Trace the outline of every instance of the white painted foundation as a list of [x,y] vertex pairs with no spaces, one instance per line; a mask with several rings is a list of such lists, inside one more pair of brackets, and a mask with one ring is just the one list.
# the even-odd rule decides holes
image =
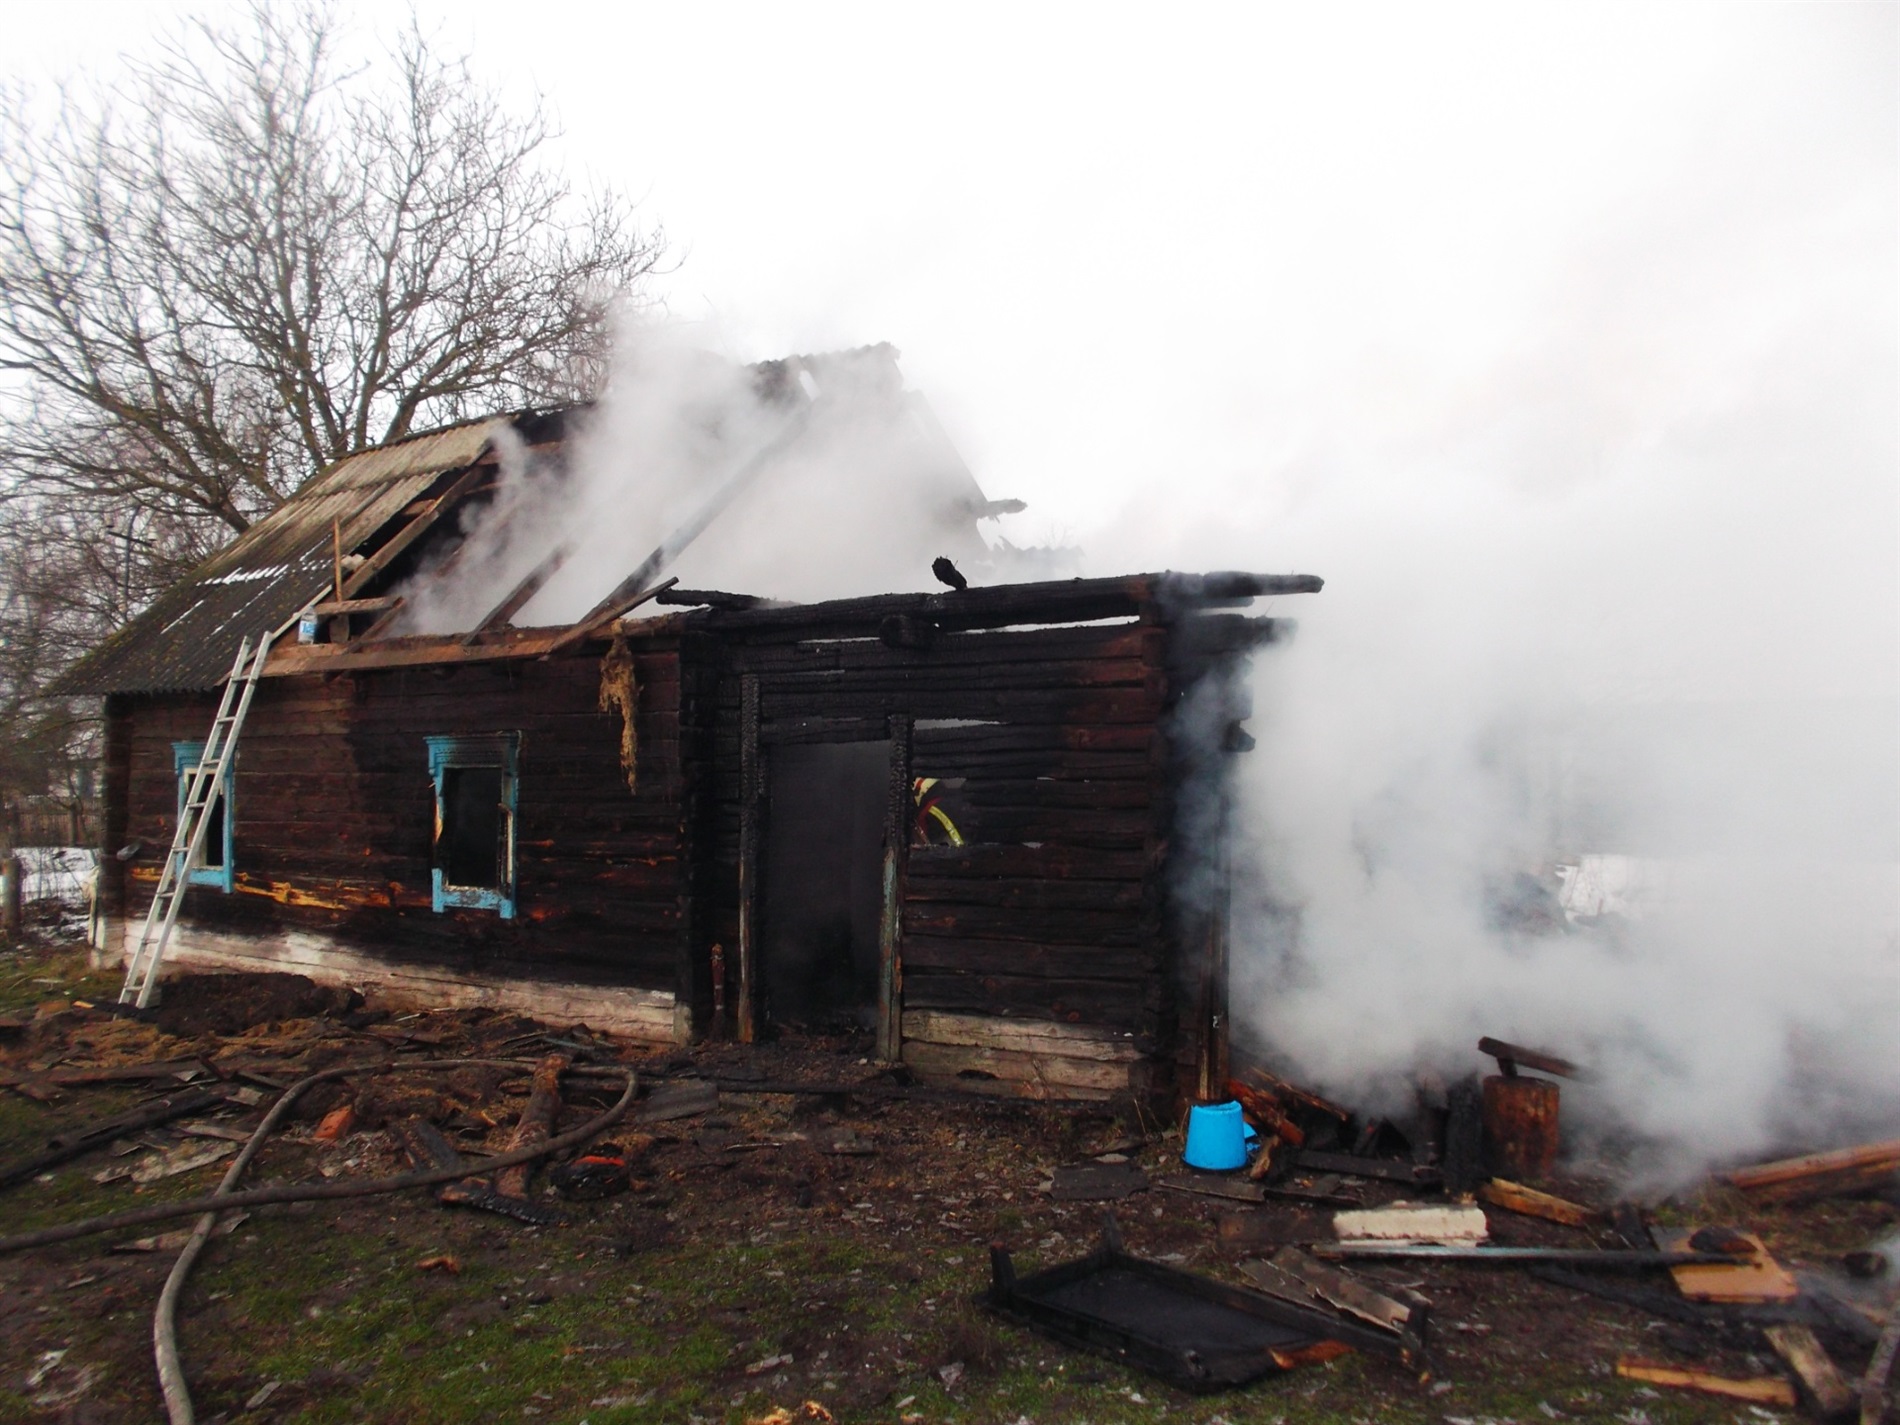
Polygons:
[[[422,965],[394,964],[319,934],[292,931],[260,937],[216,933],[180,924],[173,932],[166,956],[165,973],[193,970],[299,973],[318,983],[349,986],[392,1006],[422,1009],[494,1008],[516,1012],[554,1026],[585,1025],[595,1030],[661,1046],[686,1043],[690,1027],[673,993],[550,980],[476,974]],[[93,952],[95,967],[123,966],[137,940],[142,920],[113,920],[102,940],[110,949]]]

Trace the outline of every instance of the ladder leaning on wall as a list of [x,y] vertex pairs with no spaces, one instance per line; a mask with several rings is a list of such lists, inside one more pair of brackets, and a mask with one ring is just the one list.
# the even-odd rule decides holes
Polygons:
[[190,877],[189,872],[202,853],[214,806],[224,790],[224,778],[274,638],[268,634],[254,645],[249,637],[242,639],[212,727],[195,766],[188,770],[175,834],[136,946],[127,962],[126,978],[118,1000],[142,1008],[150,1003]]

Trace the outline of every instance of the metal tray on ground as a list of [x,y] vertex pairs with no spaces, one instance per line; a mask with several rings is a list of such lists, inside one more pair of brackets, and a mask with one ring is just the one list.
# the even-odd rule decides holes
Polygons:
[[1085,1257],[1018,1278],[1008,1252],[999,1245],[991,1249],[992,1285],[983,1303],[995,1313],[1062,1342],[1149,1373],[1191,1392],[1206,1393],[1241,1386],[1327,1356],[1329,1342],[1397,1356],[1400,1348],[1392,1337],[1253,1291],[1128,1255],[1113,1215],[1107,1217],[1102,1245]]

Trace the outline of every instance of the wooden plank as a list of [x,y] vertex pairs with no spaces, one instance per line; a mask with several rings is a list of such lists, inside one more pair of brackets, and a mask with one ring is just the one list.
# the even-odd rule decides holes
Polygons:
[[600,606],[586,618],[561,633],[548,650],[550,656],[567,650],[593,637],[602,636],[614,622],[678,583],[676,575],[651,589],[641,590],[614,598]]
[[925,1078],[968,1080],[986,1078],[1000,1082],[1024,1097],[1068,1097],[1085,1090],[1105,1095],[1131,1092],[1135,1065],[1056,1055],[1029,1053],[912,1041],[907,1037],[902,1047],[903,1062]]
[[905,940],[906,965],[918,970],[962,971],[980,974],[1008,974],[1028,979],[1089,980],[1108,982],[1143,982],[1155,976],[1164,962],[1158,943],[1116,948],[1097,945],[1064,945],[988,939],[965,939],[911,934]]
[[879,933],[879,956],[877,1018],[877,1056],[883,1062],[894,1063],[900,1060],[902,1039],[904,905],[906,896],[905,873],[913,811],[911,756],[911,719],[901,714],[889,719],[890,757],[887,778]]
[[570,541],[562,541],[555,546],[500,602],[488,611],[462,641],[466,644],[474,642],[480,634],[509,623],[513,618],[563,565],[576,547]]
[[915,867],[906,884],[907,903],[918,907],[985,906],[1015,910],[1074,910],[1111,911],[1140,910],[1147,892],[1142,880],[1075,880],[991,877],[987,878],[966,877],[948,878],[922,873]]
[[1285,1246],[1267,1260],[1243,1262],[1240,1269],[1269,1294],[1307,1306],[1323,1304],[1406,1339],[1413,1349],[1422,1349],[1425,1310],[1417,1301],[1403,1302],[1376,1289],[1373,1285],[1341,1269],[1316,1261],[1294,1246]]
[[1616,1370],[1618,1377],[1654,1384],[1694,1390],[1706,1394],[1758,1404],[1792,1408],[1797,1402],[1792,1384],[1780,1378],[1762,1377],[1740,1379],[1720,1376],[1700,1370],[1624,1357],[1618,1360]]
[[905,1004],[917,1008],[952,1012],[997,1014],[1014,1018],[1073,1023],[1095,1023],[1123,1030],[1140,1030],[1160,1005],[1160,976],[1121,982],[1054,980],[1031,976],[988,975],[924,970],[912,964],[908,971]]
[[314,606],[313,612],[319,616],[338,616],[387,611],[402,603],[401,596],[387,595],[374,598],[364,598],[326,601]]
[[[1746,1232],[1737,1234],[1751,1245],[1752,1254],[1712,1264],[1674,1266],[1670,1270],[1682,1295],[1692,1300],[1727,1303],[1753,1303],[1795,1300],[1800,1290],[1793,1277],[1776,1262],[1758,1235]],[[1688,1252],[1695,1228],[1652,1228],[1658,1247],[1668,1252]]]
[[1855,1393],[1808,1326],[1796,1323],[1782,1323],[1763,1326],[1763,1333],[1775,1350],[1796,1374],[1824,1417],[1845,1414],[1855,1406]]
[[1007,878],[1014,877],[1043,881],[1078,881],[1141,882],[1155,869],[1153,860],[1143,852],[1082,851],[1068,846],[978,843],[961,846],[911,847],[910,854],[911,876],[934,880]]
[[1042,911],[975,906],[943,906],[911,903],[904,907],[905,934],[926,934],[955,939],[1021,940],[1050,944],[1138,946],[1150,940],[1151,930],[1137,910],[1085,911]]
[[1502,1179],[1493,1179],[1477,1188],[1477,1196],[1482,1200],[1510,1211],[1578,1228],[1590,1228],[1607,1223],[1607,1215],[1600,1210],[1589,1208],[1549,1194]]
[[1722,1175],[1727,1182],[1759,1201],[1797,1202],[1877,1186],[1900,1171],[1900,1140],[1891,1140],[1801,1156],[1734,1170]]
[[466,496],[474,491],[496,468],[492,462],[479,461],[469,467],[436,498],[426,512],[417,516],[365,561],[345,582],[340,592],[343,599],[354,598]]
[[740,1043],[754,1042],[758,1027],[756,1014],[758,883],[764,775],[759,738],[760,714],[760,689],[757,675],[746,675],[742,680],[738,878],[738,981],[735,1012],[735,1030]]
[[1580,1071],[1576,1065],[1559,1057],[1492,1038],[1488,1036],[1480,1039],[1478,1046],[1480,1052],[1496,1059],[1507,1076],[1515,1074],[1518,1066],[1563,1077],[1577,1078]]
[[906,1010],[903,1019],[904,1042],[925,1042],[1122,1063],[1136,1062],[1143,1057],[1131,1034],[1101,1026],[1058,1024],[1046,1021],[1031,1021],[922,1011]]

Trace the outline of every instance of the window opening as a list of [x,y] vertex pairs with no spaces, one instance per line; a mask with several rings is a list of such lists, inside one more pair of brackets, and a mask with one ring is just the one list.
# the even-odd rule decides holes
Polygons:
[[[229,893],[234,889],[233,820],[235,759],[227,761],[216,793],[204,812],[209,822],[199,854],[188,869],[188,884],[215,887]],[[204,742],[173,742],[176,785],[176,817],[183,819],[190,771],[202,760]]]
[[493,910],[503,919],[515,918],[515,827],[519,732],[472,736],[435,736],[426,738],[430,771],[435,791],[435,817],[432,897],[433,909],[468,908]]

